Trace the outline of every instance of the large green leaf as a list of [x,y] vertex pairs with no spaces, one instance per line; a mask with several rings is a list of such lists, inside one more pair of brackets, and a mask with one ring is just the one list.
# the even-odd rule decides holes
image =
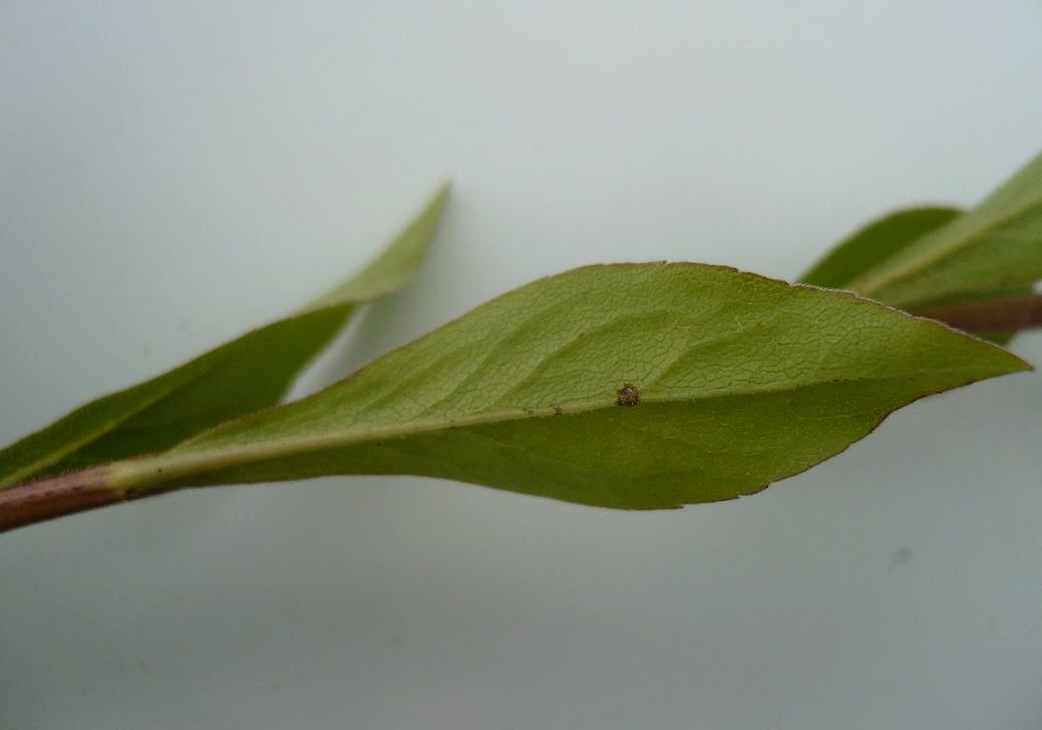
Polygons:
[[538,281],[495,299],[423,338],[390,353],[319,394],[221,426],[155,457],[109,465],[103,479],[126,497],[182,486],[283,480],[331,474],[414,474],[448,478],[580,503],[630,509],[662,508],[737,497],[814,465],[869,433],[888,413],[922,396],[1030,367],[1003,349],[847,293],[797,286],[721,267],[662,263],[592,266]]
[[1042,279],[1042,155],[1039,155],[1011,179],[976,207],[945,225],[917,239],[853,280],[847,288],[884,302],[905,308],[939,300],[966,299],[990,292],[1017,289]]
[[250,332],[160,376],[86,404],[56,422],[0,451],[0,487],[168,448],[189,437],[222,422],[278,403],[299,371],[329,342],[351,315],[358,304],[387,294],[405,285],[415,273],[433,233],[449,190],[446,185],[402,234],[362,272],[295,315]]

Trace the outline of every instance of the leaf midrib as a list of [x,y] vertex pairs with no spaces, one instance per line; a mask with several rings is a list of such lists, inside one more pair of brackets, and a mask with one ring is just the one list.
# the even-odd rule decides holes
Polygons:
[[[159,455],[116,462],[110,465],[112,483],[117,489],[125,485],[132,489],[235,466],[396,438],[402,438],[440,431],[539,418],[554,418],[620,408],[617,404],[599,404],[588,406],[553,406],[495,412],[486,411],[453,418],[427,419],[401,424],[391,424],[367,428],[361,427],[318,436],[292,437],[192,451],[193,445],[236,423],[233,421],[192,438]],[[637,408],[658,403],[687,403],[693,405],[706,401],[793,392],[819,386],[836,386],[858,383],[881,383],[965,372],[968,384],[993,372],[987,369],[951,367],[904,371],[898,374],[876,377],[839,378],[774,388],[760,388],[714,395],[696,396],[688,399],[644,397]],[[942,391],[947,386],[939,386],[926,394]],[[245,416],[243,422],[255,416]]]

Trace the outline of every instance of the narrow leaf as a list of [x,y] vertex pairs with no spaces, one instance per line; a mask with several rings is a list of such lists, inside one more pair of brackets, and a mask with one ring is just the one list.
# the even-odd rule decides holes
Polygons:
[[913,242],[851,282],[849,288],[872,298],[905,308],[944,299],[967,299],[989,292],[1019,289],[1042,278],[1042,155],[1039,155],[1011,179],[975,208]]
[[[874,268],[878,268],[926,235],[954,221],[961,213],[958,209],[947,207],[920,207],[895,212],[869,224],[838,245],[800,279],[804,283],[835,289],[855,290],[859,278]],[[998,298],[1029,293],[1033,288],[1028,284],[1012,289],[976,292],[972,294],[935,300],[930,304],[959,304],[977,300]],[[974,333],[1000,345],[1006,345],[1013,338],[1014,332],[990,332],[986,334],[976,330]],[[917,314],[928,316],[926,310],[917,305],[913,311]],[[884,299],[879,299],[885,303],[892,303]]]
[[538,281],[492,301],[423,338],[390,353],[319,394],[218,427],[155,457],[109,465],[105,480],[126,496],[182,486],[285,480],[333,474],[413,474],[447,478],[585,504],[628,509],[664,508],[741,496],[814,465],[869,433],[888,413],[920,397],[1030,366],[1006,351],[943,326],[844,293],[784,283],[718,266],[661,263],[591,266]]
[[803,283],[835,289],[852,289],[852,283],[867,272],[881,265],[924,235],[949,223],[962,213],[958,209],[949,207],[922,207],[897,211],[870,223],[839,244],[800,278]]
[[388,294],[405,285],[412,278],[430,241],[448,193],[446,185],[412,223],[368,268],[295,315],[252,331],[158,377],[84,405],[49,426],[0,451],[0,487],[20,482],[168,448],[181,441],[220,423],[278,403],[300,371],[344,325],[359,303]]

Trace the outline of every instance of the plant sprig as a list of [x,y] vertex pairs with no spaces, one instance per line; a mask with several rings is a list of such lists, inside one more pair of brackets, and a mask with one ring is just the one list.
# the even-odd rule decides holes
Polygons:
[[151,380],[94,401],[0,451],[0,531],[72,513],[191,486],[290,480],[336,474],[414,474],[453,479],[579,503],[623,509],[665,508],[748,495],[836,454],[874,429],[890,412],[926,395],[1031,367],[1003,348],[966,332],[1005,341],[1013,332],[1042,324],[1042,300],[1030,287],[1042,277],[1042,155],[974,209],[918,208],[887,215],[844,241],[794,285],[731,269],[683,262],[588,266],[543,279],[499,297],[428,335],[395,350],[323,391],[293,403],[278,405],[300,370],[320,352],[361,303],[396,291],[411,279],[434,232],[449,189],[444,188],[382,256],[360,274],[289,318],[258,329]]

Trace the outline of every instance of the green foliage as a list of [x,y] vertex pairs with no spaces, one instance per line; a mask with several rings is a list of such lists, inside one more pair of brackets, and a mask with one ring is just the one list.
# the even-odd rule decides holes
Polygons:
[[415,272],[432,235],[448,192],[445,186],[419,216],[368,268],[293,316],[254,330],[158,377],[94,401],[74,411],[58,421],[0,451],[0,487],[168,448],[212,426],[278,403],[299,371],[328,344],[361,302],[383,296],[405,285]]
[[811,269],[801,277],[801,282],[834,289],[853,290],[857,279],[875,268],[885,265],[888,261],[922,237],[948,224],[961,215],[960,209],[948,207],[921,207],[897,211],[867,225],[836,246]]
[[[629,509],[654,509],[737,497],[807,468],[869,433],[889,412],[922,396],[1028,367],[1005,350],[848,294],[798,286],[724,268],[690,264],[630,264],[587,267],[536,282],[495,299],[454,322],[375,361],[351,377],[312,397],[242,419],[194,438],[158,458],[116,466],[111,479],[123,487],[273,481],[328,474],[416,474],[449,478],[586,504]],[[639,405],[621,409],[619,390],[631,382],[639,392]]]
[[[964,215],[959,209],[948,207],[922,207],[897,211],[867,225],[835,247],[800,279],[805,283],[828,288],[857,291],[862,277],[874,270],[884,268],[903,252],[930,234],[942,229]],[[1029,293],[1032,289],[1031,283],[1023,284],[1016,287],[957,294],[930,300],[929,304],[947,304]],[[1005,346],[1013,337],[1014,332],[988,333],[985,339]],[[889,304],[898,304],[886,298],[886,292],[878,293],[875,298]]]
[[[974,209],[922,208],[897,211],[857,232],[806,274],[804,287],[733,270],[697,264],[594,265],[540,280],[495,299],[440,329],[379,359],[338,384],[295,403],[275,407],[298,372],[332,337],[360,302],[392,292],[409,281],[430,239],[448,190],[444,189],[387,252],[360,275],[293,316],[248,334],[156,379],[90,403],[0,453],[0,530],[115,501],[190,486],[285,480],[334,474],[411,474],[447,478],[578,503],[625,509],[665,508],[737,497],[815,465],[871,432],[888,414],[920,397],[1031,367],[1001,347],[901,311],[932,305],[931,316],[943,315],[945,306],[1029,291],[1042,275],[1042,155]],[[78,469],[88,469],[34,484],[13,484]]]
[[[972,299],[995,291],[1014,290],[1028,286],[1042,278],[1042,155],[1039,155],[999,189],[973,209],[917,237],[897,242],[886,256],[881,255],[863,272],[850,271],[853,276],[844,287],[888,304],[908,308],[941,300]],[[921,211],[904,220],[921,223],[925,214]],[[820,276],[820,269],[815,267],[810,276]],[[856,240],[847,244],[853,249],[859,246]],[[905,228],[900,235],[904,235],[911,229]]]

